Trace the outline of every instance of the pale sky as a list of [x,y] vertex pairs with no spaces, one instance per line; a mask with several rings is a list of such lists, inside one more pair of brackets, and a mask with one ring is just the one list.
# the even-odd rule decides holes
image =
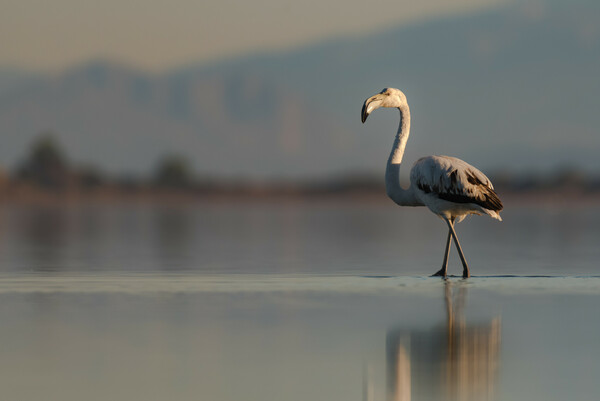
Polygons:
[[412,22],[445,15],[473,12],[505,3],[509,0],[279,0],[195,0],[52,0],[2,0],[2,12],[0,16],[0,37],[3,42],[0,53],[0,66],[19,67],[37,71],[59,71],[74,64],[101,58],[120,62],[150,71],[158,72],[189,63],[207,61],[260,51],[286,49],[324,40],[331,37],[381,31],[393,25]]

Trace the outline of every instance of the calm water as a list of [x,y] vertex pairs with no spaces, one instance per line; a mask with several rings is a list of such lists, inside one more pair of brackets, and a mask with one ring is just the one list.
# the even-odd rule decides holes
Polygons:
[[[596,375],[600,368],[600,318],[600,274],[599,269],[600,207],[559,208],[516,205],[503,214],[504,223],[475,217],[457,226],[474,277],[468,280],[428,278],[440,266],[446,234],[443,223],[423,210],[374,204],[323,203],[215,204],[180,207],[123,206],[67,207],[3,207],[0,214],[0,388],[4,398],[14,400],[316,400],[404,401],[411,400],[584,400],[600,398]],[[449,272],[460,274],[460,262],[453,254]]]
[[[442,221],[423,208],[400,208],[390,203],[378,204],[320,202],[207,204],[169,207],[135,205],[59,207],[5,206],[0,209],[0,270],[6,272],[120,272],[275,273],[299,273],[381,275],[428,275],[438,270],[442,261],[447,229]],[[576,207],[509,205],[501,222],[482,217],[472,217],[457,226],[457,231],[474,275],[599,275],[600,206],[581,205]],[[461,274],[460,261],[453,251],[449,273]]]

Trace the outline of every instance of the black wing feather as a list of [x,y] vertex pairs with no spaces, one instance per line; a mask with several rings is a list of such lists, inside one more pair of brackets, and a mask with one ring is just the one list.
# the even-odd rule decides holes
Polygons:
[[459,176],[460,172],[456,169],[452,169],[446,176],[449,178],[449,182],[440,182],[440,185],[435,185],[431,186],[421,182],[417,182],[417,187],[425,193],[434,193],[438,198],[455,203],[469,203],[476,204],[491,211],[501,211],[503,208],[503,204],[489,182],[484,183],[475,172],[468,170],[464,171],[466,180],[470,185],[466,187],[459,184],[460,179]]

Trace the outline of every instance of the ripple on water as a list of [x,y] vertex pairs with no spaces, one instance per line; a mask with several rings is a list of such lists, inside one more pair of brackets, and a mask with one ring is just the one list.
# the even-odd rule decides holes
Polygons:
[[[415,276],[340,276],[314,275],[269,275],[257,274],[249,275],[235,274],[221,275],[140,273],[124,275],[120,274],[90,275],[79,274],[69,275],[5,275],[0,278],[0,294],[15,293],[126,293],[133,294],[156,293],[191,293],[298,292],[367,293],[380,294],[401,292],[437,295],[444,281],[438,278]],[[465,280],[459,277],[448,277],[449,281],[456,285],[463,285],[473,289],[481,289],[506,293],[534,293],[541,292],[563,294],[591,294],[596,295],[600,293],[600,276],[524,276],[504,275],[502,276],[475,276]]]

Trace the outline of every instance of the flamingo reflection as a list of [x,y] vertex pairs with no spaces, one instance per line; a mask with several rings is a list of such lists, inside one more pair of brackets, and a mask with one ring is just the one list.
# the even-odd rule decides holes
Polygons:
[[[444,290],[446,313],[446,321],[444,326],[429,330],[413,330],[397,329],[389,331],[387,336],[388,394],[388,401],[434,400],[477,401],[492,401],[495,397],[495,386],[498,372],[500,341],[500,318],[496,317],[482,324],[468,324],[463,314],[466,297],[467,287],[446,280]],[[457,291],[453,291],[454,284],[458,287]]]

